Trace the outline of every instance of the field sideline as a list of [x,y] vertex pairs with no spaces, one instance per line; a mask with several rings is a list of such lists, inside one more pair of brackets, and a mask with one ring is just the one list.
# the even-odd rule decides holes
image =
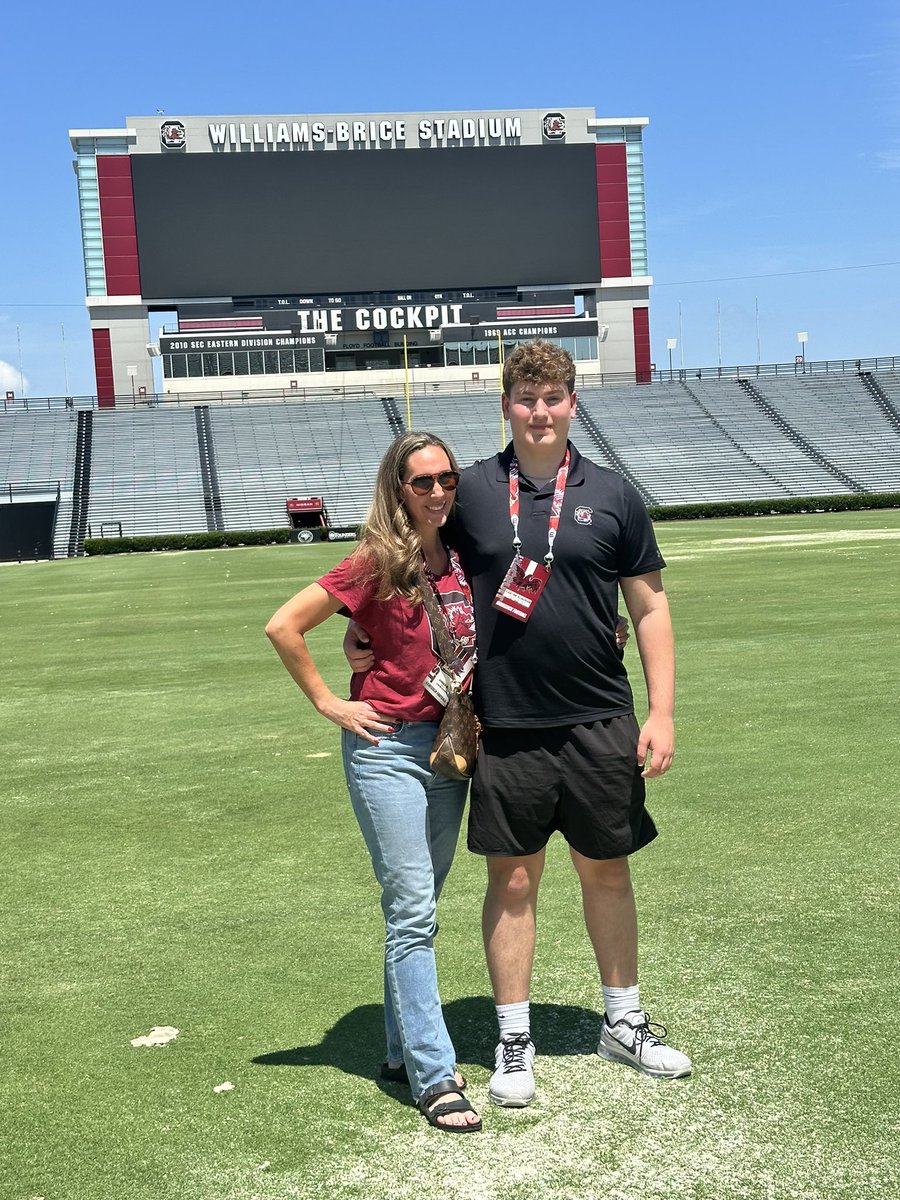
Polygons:
[[[381,921],[374,878],[345,796],[335,727],[317,717],[290,681],[262,633],[266,618],[285,598],[347,553],[347,546],[279,547],[113,557],[11,566],[0,572],[2,759],[0,1194],[4,1200],[370,1200],[897,1200],[900,1091],[894,1036],[898,984],[897,664],[900,639],[900,511],[876,511],[657,525],[680,655],[676,767],[649,794],[661,838],[633,861],[642,931],[642,999],[696,1064],[692,1079],[663,1085],[596,1057],[599,993],[572,869],[559,838],[551,844],[541,902],[533,1007],[539,1098],[527,1111],[495,1110],[485,1100],[496,1029],[479,933],[484,864],[461,848],[442,902],[439,965],[448,1020],[486,1132],[463,1139],[429,1129],[400,1089],[374,1081],[381,1058]],[[337,689],[346,678],[338,620],[311,635],[314,651]],[[162,1048],[132,1048],[130,1040],[158,1025],[176,1026],[178,1038]],[[640,697],[640,665],[632,643],[626,661]]]

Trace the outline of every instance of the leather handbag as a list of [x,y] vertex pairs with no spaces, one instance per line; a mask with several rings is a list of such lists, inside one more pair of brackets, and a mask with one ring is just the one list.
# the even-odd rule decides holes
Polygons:
[[[469,779],[473,773],[481,728],[468,692],[462,691],[457,682],[450,694],[429,758],[430,764],[435,771],[452,779]],[[443,665],[449,677],[455,678],[449,666],[455,656],[446,621],[430,580],[424,580],[423,585],[423,601],[437,641]]]
[[430,764],[435,771],[450,778],[459,779],[469,779],[473,772],[477,754],[480,724],[475,714],[471,699],[468,693],[456,690],[450,694],[430,755]]

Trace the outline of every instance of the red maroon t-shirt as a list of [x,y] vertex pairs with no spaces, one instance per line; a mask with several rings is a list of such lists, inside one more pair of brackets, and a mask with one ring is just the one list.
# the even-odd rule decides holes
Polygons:
[[[383,601],[376,599],[377,582],[363,578],[362,566],[350,556],[317,581],[320,586],[340,601],[344,610],[370,634],[375,663],[369,671],[351,675],[351,700],[369,702],[378,712],[399,720],[420,721],[439,721],[444,709],[423,687],[424,680],[439,659],[425,607],[421,605],[414,607],[404,598],[396,597]],[[474,647],[475,634],[472,610],[451,567],[434,580],[457,640],[469,647]]]

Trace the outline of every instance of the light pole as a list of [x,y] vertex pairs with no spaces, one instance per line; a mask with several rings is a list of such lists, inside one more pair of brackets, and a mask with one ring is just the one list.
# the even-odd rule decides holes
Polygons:
[[23,371],[20,327],[16,324],[16,335],[18,351],[19,375],[22,396],[24,399],[26,391],[25,379]]
[[801,373],[805,373],[806,351],[806,345],[808,341],[808,332],[798,332],[796,336],[801,349]]
[[69,382],[66,349],[64,324],[61,324],[62,350],[64,377],[65,398],[69,399]]
[[670,381],[673,381],[673,376],[672,353],[677,348],[678,340],[674,338],[668,338],[666,344],[666,348],[668,352]]

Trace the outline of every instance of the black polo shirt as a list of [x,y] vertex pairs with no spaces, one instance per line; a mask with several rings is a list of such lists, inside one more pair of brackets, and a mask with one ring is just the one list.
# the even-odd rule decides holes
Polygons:
[[[509,515],[509,467],[512,444],[501,454],[475,463],[463,472],[457,493],[453,538],[473,588],[478,650],[474,697],[477,711],[487,725],[502,727],[542,727],[585,723],[633,712],[632,692],[614,636],[619,578],[649,573],[665,566],[646,509],[637,491],[621,476],[584,458],[570,442],[571,459],[550,578],[527,623],[493,609],[492,601],[513,557],[513,533]],[[549,516],[556,479],[539,488],[520,475],[520,535],[523,554],[542,563],[548,547]]]

